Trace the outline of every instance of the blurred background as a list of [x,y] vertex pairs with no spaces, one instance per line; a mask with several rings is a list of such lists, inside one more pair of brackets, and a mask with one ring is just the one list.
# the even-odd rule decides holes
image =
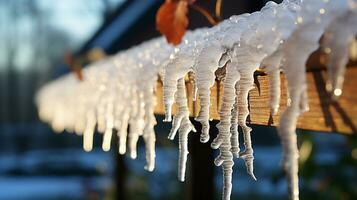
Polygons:
[[[101,150],[101,136],[96,136],[96,148],[91,153],[85,153],[82,149],[82,137],[67,133],[54,134],[49,127],[38,120],[34,98],[35,91],[47,82],[66,73],[70,73],[68,63],[81,66],[159,35],[155,28],[155,13],[163,1],[156,0],[0,0],[0,200],[73,200],[150,199],[203,199],[207,200],[220,199],[222,183],[221,168],[214,167],[213,160],[217,153],[211,150],[208,144],[199,144],[198,134],[190,134],[190,152],[186,182],[181,184],[177,179],[177,171],[178,149],[177,144],[166,139],[171,125],[162,122],[162,116],[157,116],[157,163],[155,171],[151,173],[144,171],[145,154],[143,145],[139,145],[138,159],[134,161],[125,156],[119,156],[116,149],[106,153]],[[300,164],[301,199],[357,199],[357,136],[346,136],[335,133],[323,133],[299,131],[301,153]],[[251,180],[245,172],[244,163],[240,160],[235,161],[232,199],[250,200],[261,199],[287,199],[286,181],[280,165],[281,149],[275,128],[258,126],[254,126],[252,136],[255,148],[255,170],[258,182]],[[260,9],[267,1],[259,0],[224,0],[222,10],[223,18]],[[190,9],[190,29],[210,25],[202,15]],[[210,11],[214,10],[215,0],[197,0],[198,4]],[[211,133],[213,137],[218,133],[213,127]]]

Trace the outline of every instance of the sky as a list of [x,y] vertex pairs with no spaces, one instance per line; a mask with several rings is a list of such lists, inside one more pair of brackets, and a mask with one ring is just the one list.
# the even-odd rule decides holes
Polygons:
[[[8,61],[7,61],[9,50],[9,41],[15,41],[18,47],[16,51],[15,62],[15,68],[22,71],[32,69],[35,58],[34,53],[34,45],[47,40],[43,38],[44,34],[38,26],[39,23],[49,24],[46,29],[49,27],[64,34],[70,41],[68,48],[74,51],[79,48],[95,33],[104,21],[104,14],[105,7],[103,2],[107,1],[110,9],[114,10],[126,0],[10,0],[0,0],[0,40],[3,41],[3,46],[0,42],[0,70],[6,70]],[[31,5],[35,5],[43,17],[42,21],[36,20],[26,13],[31,13]],[[57,54],[63,54],[64,49],[59,49]],[[60,57],[64,55],[57,55]]]
[[[63,30],[68,33],[77,41],[81,42],[90,38],[103,22],[103,18],[101,14],[104,9],[102,1],[104,0],[62,0],[38,0],[42,8],[50,13],[50,19],[58,28]],[[114,9],[125,0],[107,0],[113,9]]]

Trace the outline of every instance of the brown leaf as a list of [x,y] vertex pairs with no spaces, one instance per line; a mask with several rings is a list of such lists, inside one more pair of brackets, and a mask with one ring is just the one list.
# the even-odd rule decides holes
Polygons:
[[157,13],[156,18],[156,27],[159,32],[164,35],[169,43],[176,45],[181,43],[182,38],[185,33],[188,26],[189,21],[187,16],[188,10],[188,5],[193,3],[195,0],[166,0],[164,4],[160,8]]
[[65,64],[67,64],[71,70],[76,76],[78,80],[83,81],[82,66],[75,61],[75,58],[74,58],[72,53],[68,51],[65,51],[64,56],[64,60]]

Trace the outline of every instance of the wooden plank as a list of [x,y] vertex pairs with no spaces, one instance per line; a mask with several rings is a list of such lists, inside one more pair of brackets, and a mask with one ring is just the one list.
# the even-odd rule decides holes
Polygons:
[[[297,126],[300,129],[327,132],[335,132],[347,134],[357,134],[357,67],[348,67],[347,69],[343,93],[340,99],[335,102],[331,100],[325,90],[326,71],[320,69],[307,72],[308,91],[310,110],[302,115],[299,119]],[[282,84],[282,99],[280,104],[281,108],[276,116],[270,117],[269,100],[269,94],[268,77],[264,74],[257,77],[260,87],[260,95],[256,86],[249,94],[250,112],[250,123],[255,124],[262,125],[277,126],[279,122],[280,116],[285,109],[287,100],[285,78],[281,74]],[[212,119],[219,119],[218,108],[219,108],[223,92],[222,85],[216,82],[215,86],[211,89],[211,101],[210,114]],[[189,107],[191,116],[197,116],[199,109],[199,99],[192,101],[192,84],[187,81],[187,92],[189,99]],[[162,83],[159,82],[157,86],[157,93],[158,103],[154,113],[158,114],[164,114],[164,109],[162,101]],[[219,89],[216,85],[220,85]],[[174,107],[173,112],[176,112]]]
[[[207,163],[214,163],[214,151],[209,144],[205,144],[200,142],[200,134],[189,134],[189,140],[189,164],[188,171],[186,175],[187,179],[185,185],[186,183],[186,189],[188,192],[188,196],[183,199],[192,200],[202,199],[207,200],[214,200],[215,198],[214,194],[217,192],[214,186],[215,186],[215,165],[207,165]],[[214,127],[212,127],[209,133],[211,138],[215,138],[219,131]],[[200,126],[198,122],[193,122],[194,126],[199,128]]]

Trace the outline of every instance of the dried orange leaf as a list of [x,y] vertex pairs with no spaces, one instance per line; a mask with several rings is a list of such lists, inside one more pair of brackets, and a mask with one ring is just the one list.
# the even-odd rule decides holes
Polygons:
[[160,8],[157,13],[156,20],[156,27],[159,32],[164,35],[169,43],[176,45],[181,43],[182,38],[185,33],[188,26],[189,21],[187,16],[188,10],[188,5],[192,1],[182,0],[178,1],[172,0],[167,0]]
[[77,63],[76,62],[74,58],[72,53],[68,51],[65,51],[64,55],[64,59],[66,66],[67,64],[73,73],[74,73],[78,80],[83,81],[82,66]]

